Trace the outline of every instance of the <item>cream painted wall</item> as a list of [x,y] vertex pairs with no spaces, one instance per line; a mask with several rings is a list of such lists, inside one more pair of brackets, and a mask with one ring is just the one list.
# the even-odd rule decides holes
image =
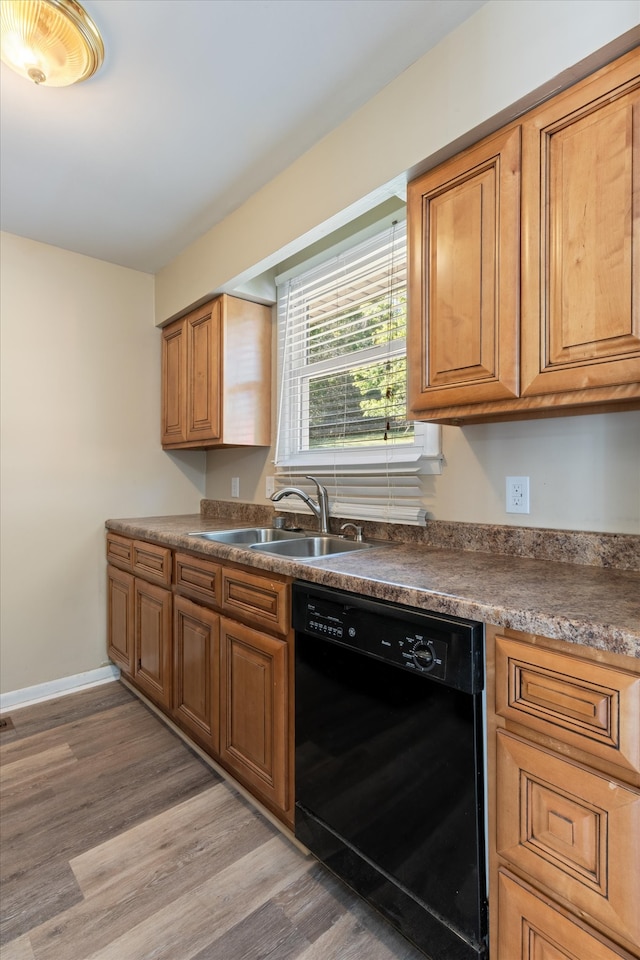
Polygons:
[[2,625],[0,655],[2,692],[11,691],[87,671],[106,663],[104,520],[110,517],[197,512],[204,489],[205,454],[168,455],[161,450],[159,439],[160,355],[159,332],[153,324],[154,277],[17,237],[1,234],[1,376],[1,529]]
[[[630,39],[615,42],[630,30],[639,43],[640,2],[636,0],[566,0],[491,0],[476,14],[329,135],[159,273],[156,285],[156,322],[160,323],[209,291],[233,288],[237,279],[275,264],[360,211],[364,197],[380,194],[387,182],[428,165],[427,158],[442,155],[454,141],[465,141],[510,108],[562,73],[575,80],[589,71],[581,61],[588,57],[590,70],[614,55],[612,47],[604,54],[603,45],[624,48]],[[432,519],[634,533],[640,532],[640,412],[624,413],[443,429],[443,475],[425,480],[425,503]],[[240,477],[240,500],[264,502],[265,477],[272,473],[273,451],[226,451],[208,453],[206,489],[207,497],[230,499],[231,477]],[[531,514],[524,516],[505,513],[504,490],[506,475],[528,475],[531,479]]]
[[496,118],[565,71],[572,80],[587,68],[575,67],[581,60],[592,57],[591,69],[605,61],[598,52],[609,42],[620,49],[622,42],[614,43],[628,31],[639,29],[640,0],[490,0],[478,12],[245,203],[163,268],[156,277],[156,323],[161,323],[214,291],[234,292],[237,287],[374,204],[369,197],[380,194],[386,184],[424,166],[427,159],[438,156],[456,141],[477,137],[484,124],[496,128]]
[[[424,478],[425,505],[428,519],[560,529],[640,534],[640,410],[618,413],[539,420],[442,428],[443,474]],[[207,457],[206,497],[230,501],[232,476],[240,479],[240,501],[265,503],[265,480],[273,471],[274,450],[233,450],[211,451]],[[505,513],[505,482],[507,476],[530,476],[530,515]]]

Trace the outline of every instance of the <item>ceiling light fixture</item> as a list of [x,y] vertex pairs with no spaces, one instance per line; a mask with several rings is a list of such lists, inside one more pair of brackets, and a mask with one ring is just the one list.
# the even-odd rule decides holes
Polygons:
[[104,59],[104,46],[96,26],[76,0],[0,0],[1,59],[14,71],[38,85],[49,86],[66,86],[88,78],[98,70]]

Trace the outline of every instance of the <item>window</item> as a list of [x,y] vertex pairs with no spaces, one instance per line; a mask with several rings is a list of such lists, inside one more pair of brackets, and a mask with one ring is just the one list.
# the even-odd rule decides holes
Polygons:
[[[289,481],[311,472],[333,483],[333,497],[351,502],[351,518],[364,515],[353,510],[353,501],[363,500],[373,511],[377,476],[386,503],[400,495],[401,475],[440,471],[439,428],[406,420],[406,223],[396,222],[344,250],[278,281],[279,378],[279,408],[276,465]],[[390,475],[397,477],[391,490]],[[410,485],[415,500],[416,483]]]

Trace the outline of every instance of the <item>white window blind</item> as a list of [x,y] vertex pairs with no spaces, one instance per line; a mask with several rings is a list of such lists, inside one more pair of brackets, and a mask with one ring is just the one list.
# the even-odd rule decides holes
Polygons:
[[[419,477],[425,473],[440,472],[439,428],[406,420],[406,223],[394,221],[390,227],[278,284],[279,371],[279,408],[276,465],[280,486],[297,481],[308,472],[323,478],[330,490],[333,515],[422,523],[424,515]],[[289,509],[298,510],[302,504],[298,500],[286,502]]]

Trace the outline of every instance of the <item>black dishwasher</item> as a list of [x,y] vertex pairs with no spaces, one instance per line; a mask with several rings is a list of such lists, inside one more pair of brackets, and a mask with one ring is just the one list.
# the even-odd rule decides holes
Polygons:
[[296,794],[295,833],[297,838],[432,960],[478,960],[487,956],[487,922],[484,813],[482,692],[484,683],[483,632],[479,623],[366,598],[298,581],[293,588],[293,621],[296,650]]

